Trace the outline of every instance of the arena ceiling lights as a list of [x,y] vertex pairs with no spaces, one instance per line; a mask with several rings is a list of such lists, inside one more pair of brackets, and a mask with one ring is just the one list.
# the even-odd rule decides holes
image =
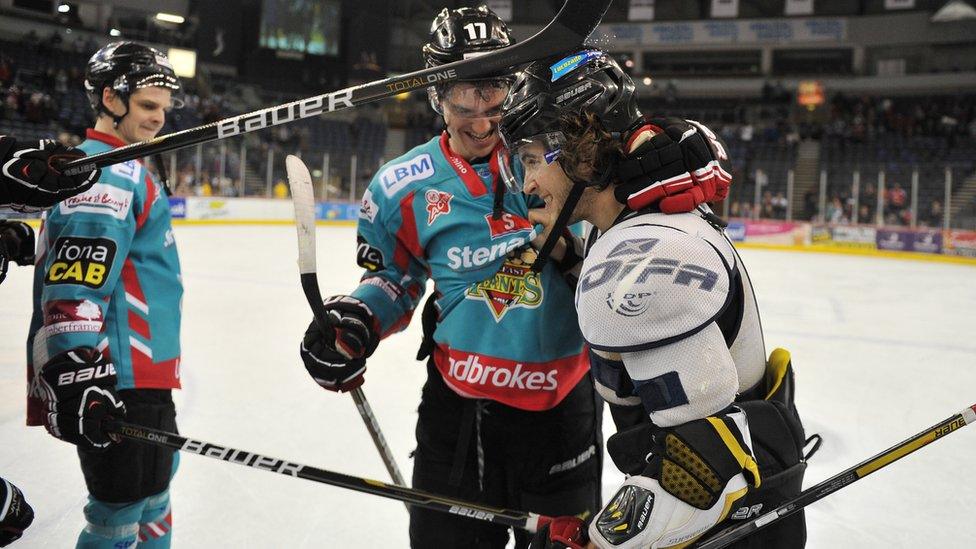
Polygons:
[[172,23],[177,24],[181,24],[185,22],[185,18],[179,15],[161,12],[160,12],[155,15],[155,19],[162,22]]

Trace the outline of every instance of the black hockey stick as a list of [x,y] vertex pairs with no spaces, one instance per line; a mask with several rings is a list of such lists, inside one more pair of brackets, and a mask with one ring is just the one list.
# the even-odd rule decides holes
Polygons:
[[[297,156],[289,155],[286,159],[286,168],[294,206],[298,236],[299,268],[303,291],[315,318],[321,328],[326,329],[331,325],[324,307],[318,283],[315,246],[315,207],[311,177],[306,165]],[[405,483],[390,449],[361,388],[357,387],[350,392],[355,404],[378,451],[394,483],[403,487]]]
[[258,130],[263,128],[357,106],[405,92],[425,88],[435,84],[474,78],[504,71],[509,68],[578,48],[598,25],[612,0],[566,0],[553,20],[539,32],[522,42],[484,55],[336,91],[224,119],[216,122],[158,137],[66,163],[62,168],[64,175],[74,175],[118,163]]
[[448,513],[535,532],[541,524],[548,522],[552,518],[536,513],[499,509],[452,499],[405,487],[386,484],[380,481],[338,473],[259,454],[184,437],[176,434],[124,422],[107,421],[102,424],[107,431],[135,441],[171,448],[271,472],[344,488],[396,500],[427,509]]
[[743,538],[770,524],[795,513],[807,506],[835,492],[964,426],[976,422],[976,403],[949,418],[842,472],[804,491],[775,509],[752,520],[727,529],[708,539],[692,547],[695,549],[719,549]]

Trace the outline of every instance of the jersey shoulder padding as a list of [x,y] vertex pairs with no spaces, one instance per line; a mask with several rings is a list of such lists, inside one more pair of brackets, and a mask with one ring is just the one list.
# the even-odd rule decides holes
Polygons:
[[697,333],[714,320],[727,306],[732,296],[730,286],[736,268],[734,254],[724,252],[726,239],[695,214],[664,215],[648,214],[634,217],[614,226],[597,240],[584,261],[576,295],[578,314],[583,336],[592,348],[606,351],[631,352],[662,346]]

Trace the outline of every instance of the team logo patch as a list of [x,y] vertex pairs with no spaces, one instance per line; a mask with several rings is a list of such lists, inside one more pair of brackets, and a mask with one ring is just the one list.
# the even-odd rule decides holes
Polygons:
[[425,199],[427,203],[426,210],[428,214],[427,221],[428,227],[441,215],[450,213],[451,209],[450,203],[453,197],[451,193],[430,189],[425,192]]
[[362,236],[357,236],[357,264],[362,267],[372,272],[378,271],[384,269],[384,256],[380,250],[370,245]]
[[479,300],[484,301],[496,322],[500,322],[509,310],[520,307],[533,309],[538,307],[543,301],[543,287],[539,274],[532,271],[531,266],[537,254],[534,250],[528,249],[510,254],[494,276],[469,287],[465,295],[466,299]]
[[504,211],[498,220],[494,219],[492,214],[486,214],[485,219],[489,227],[490,235],[492,240],[525,230],[532,231],[533,225],[527,219]]
[[69,215],[76,212],[83,212],[108,215],[115,218],[125,220],[130,210],[133,197],[132,191],[125,190],[114,186],[96,182],[88,191],[69,198],[59,203],[60,214]]
[[103,319],[101,309],[93,301],[86,300],[53,300],[45,303],[43,307],[44,328],[49,335],[73,332],[88,332],[97,333],[102,329]]
[[608,293],[606,302],[612,311],[623,316],[632,317],[641,315],[649,308],[655,295],[655,292],[632,291],[618,296],[613,293]]
[[619,243],[607,254],[606,258],[608,259],[620,256],[633,255],[639,255],[648,254],[651,250],[660,240],[652,237],[651,239],[630,239],[624,240]]
[[361,203],[359,213],[359,218],[368,220],[373,223],[378,212],[378,207],[373,199],[371,190],[367,189],[364,194]]
[[428,178],[434,175],[433,161],[430,155],[425,153],[414,158],[388,166],[384,171],[379,174],[379,180],[386,196],[391,197],[410,183]]
[[76,284],[95,289],[100,288],[104,285],[113,264],[117,248],[116,244],[112,239],[102,238],[60,237],[55,242],[52,255],[53,260],[45,276],[45,284]]

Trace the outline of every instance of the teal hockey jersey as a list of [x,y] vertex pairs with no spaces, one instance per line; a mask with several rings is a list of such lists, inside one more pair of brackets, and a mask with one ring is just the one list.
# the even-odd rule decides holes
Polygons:
[[541,274],[533,273],[529,268],[535,255],[528,243],[538,234],[527,218],[528,198],[522,193],[505,193],[501,218],[493,219],[493,196],[498,167],[493,155],[488,162],[472,165],[450,150],[447,132],[384,165],[372,180],[362,200],[358,224],[358,264],[367,269],[353,295],[367,304],[375,315],[383,337],[405,328],[426,289],[427,279],[433,280],[438,319],[434,337],[433,361],[448,386],[463,397],[492,399],[525,410],[545,410],[557,405],[588,371],[588,365],[573,303],[573,291],[550,261]]
[[[118,377],[117,389],[145,388],[164,389],[179,388],[181,299],[183,291],[180,268],[167,197],[142,163],[131,161],[103,168],[99,181],[88,191],[66,200],[47,211],[38,239],[34,280],[34,305],[28,340],[28,380],[32,382],[34,371],[57,354],[81,346],[98,348],[114,363]],[[89,155],[125,145],[115,137],[89,129],[87,140],[78,147]],[[39,424],[43,407],[32,384],[29,397],[28,424]]]

